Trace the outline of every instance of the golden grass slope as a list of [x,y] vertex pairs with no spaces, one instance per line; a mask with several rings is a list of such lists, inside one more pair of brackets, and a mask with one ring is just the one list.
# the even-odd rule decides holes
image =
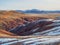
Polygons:
[[16,36],[16,35],[5,30],[0,29],[0,36]]
[[[28,21],[32,22],[30,21],[36,20],[42,18],[49,18],[54,19],[56,19],[54,18],[58,16],[59,18],[60,14],[58,13],[54,14],[56,13],[50,14],[25,14],[14,11],[0,11],[0,29],[1,29],[8,30],[17,26],[24,23],[25,19],[25,17]],[[11,27],[11,25],[12,25],[12,26]],[[5,28],[6,28],[7,29],[5,29]]]

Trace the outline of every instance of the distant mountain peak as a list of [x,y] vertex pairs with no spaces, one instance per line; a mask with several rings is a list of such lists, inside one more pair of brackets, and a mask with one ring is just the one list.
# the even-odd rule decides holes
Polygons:
[[21,10],[16,10],[17,12],[28,13],[33,13],[37,14],[46,13],[60,13],[60,10],[48,11],[44,10],[34,9],[30,9],[28,10],[23,10],[25,11]]

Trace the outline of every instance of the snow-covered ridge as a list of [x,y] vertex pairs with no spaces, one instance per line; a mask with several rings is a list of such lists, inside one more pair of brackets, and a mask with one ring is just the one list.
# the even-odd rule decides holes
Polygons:
[[[41,32],[34,33],[33,35],[44,35],[48,36],[51,35],[49,36],[54,35],[52,36],[56,35],[60,35],[60,20],[52,20],[50,21],[54,23],[50,24],[49,24],[45,26],[50,27],[54,26],[54,27]],[[51,19],[46,19],[49,20]]]
[[[9,39],[4,38],[0,38],[0,45],[16,45],[14,44],[19,45],[17,44],[22,45],[56,45],[60,44],[60,38],[58,37],[53,37],[55,38],[49,37],[51,38],[45,37],[39,38],[35,37],[37,38],[33,38],[21,39],[13,39],[7,38]],[[4,40],[4,41],[3,42],[3,40]]]

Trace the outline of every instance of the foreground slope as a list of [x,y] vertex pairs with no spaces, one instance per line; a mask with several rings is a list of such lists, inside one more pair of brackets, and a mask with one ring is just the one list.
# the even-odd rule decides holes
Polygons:
[[[15,38],[15,37],[13,38],[13,37],[8,38],[8,37],[2,38],[0,37],[0,43],[1,45],[60,45],[60,36],[54,36],[52,37],[52,36],[27,36],[27,37],[26,36],[22,36],[22,38],[19,37],[19,38]],[[25,39],[24,37],[26,37]],[[27,38],[28,37],[28,38]],[[4,41],[3,41],[4,40]]]

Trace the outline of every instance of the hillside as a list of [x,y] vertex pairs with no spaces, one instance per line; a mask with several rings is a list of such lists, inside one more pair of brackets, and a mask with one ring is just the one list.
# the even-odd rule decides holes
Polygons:
[[[0,29],[8,31],[12,30],[14,28],[18,27],[19,25],[28,24],[33,22],[34,25],[34,21],[37,21],[42,19],[55,19],[55,18],[60,16],[59,12],[58,14],[56,13],[56,14],[23,14],[24,13],[16,12],[16,11],[0,11]],[[38,23],[35,26],[34,28],[32,27],[32,29],[31,30],[37,27],[41,26],[41,25],[44,26],[45,24],[42,23],[42,24],[38,24]],[[45,22],[46,24],[50,24],[53,23],[52,21]],[[31,29],[27,29],[30,28],[29,26],[28,27],[26,27],[26,31]],[[44,30],[52,27],[46,27],[46,28],[44,28]],[[25,29],[24,29],[25,27],[22,29],[24,31]],[[38,26],[38,25],[40,25]],[[16,29],[16,30],[18,30]],[[42,24],[43,24],[43,25]],[[23,27],[23,26],[22,26]],[[20,30],[20,29],[19,29]],[[19,35],[20,35],[20,34]]]
[[23,45],[60,45],[60,14],[58,13],[56,13],[52,14],[54,13],[46,14],[26,14],[14,11],[0,11],[0,45],[20,45],[18,44]]
[[[16,26],[22,24],[26,22],[24,22],[26,18],[27,21],[37,20],[39,17],[38,15],[38,17],[34,16],[21,13],[20,13],[13,11],[2,11],[4,12],[0,12],[0,28],[3,28],[3,30],[5,26],[7,28],[6,31],[8,29],[9,31],[9,28],[12,28]],[[18,22],[17,23],[17,21],[18,21]],[[11,26],[12,24],[12,27]]]
[[[20,13],[19,12],[15,12],[15,11],[0,11],[0,37],[2,35],[2,36],[6,34],[6,35],[10,35],[10,32],[7,32],[9,30],[18,26],[18,25],[21,25],[25,23],[32,22],[33,20],[37,20],[39,18],[35,16],[30,16],[26,14]],[[4,34],[3,31],[4,31]],[[26,21],[26,20],[28,20]],[[27,22],[27,21],[29,21]],[[12,35],[13,35],[13,34]]]

